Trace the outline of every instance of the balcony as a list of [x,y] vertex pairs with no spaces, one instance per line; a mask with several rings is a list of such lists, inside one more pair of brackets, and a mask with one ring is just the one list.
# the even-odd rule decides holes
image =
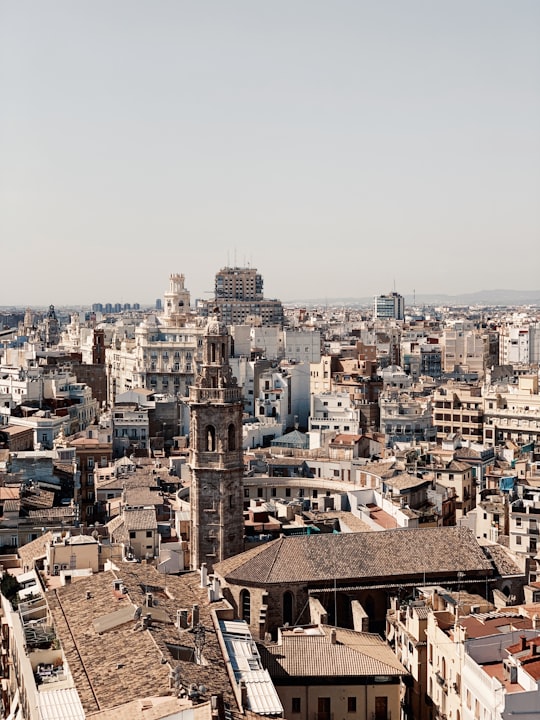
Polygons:
[[444,677],[438,672],[435,673],[435,678],[437,682],[445,692],[447,691],[448,687],[447,683]]
[[242,393],[241,388],[237,387],[229,388],[198,388],[192,387],[190,390],[190,402],[197,403],[223,403],[238,402],[242,401]]

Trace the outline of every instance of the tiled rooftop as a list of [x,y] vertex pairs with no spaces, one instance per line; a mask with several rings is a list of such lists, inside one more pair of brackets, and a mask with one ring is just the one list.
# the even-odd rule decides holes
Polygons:
[[501,545],[497,544],[484,544],[483,548],[486,554],[493,562],[499,575],[503,576],[508,575],[525,575],[524,571],[519,567],[507,549]]
[[[141,564],[122,564],[118,570],[97,574],[47,594],[58,636],[62,644],[86,714],[113,708],[143,697],[171,694],[169,675],[172,668],[179,667],[179,679],[184,688],[193,683],[206,686],[209,695],[223,693],[225,701],[236,705],[213,625],[210,609],[224,607],[222,601],[208,605],[207,590],[199,587],[199,573],[190,573],[180,577],[160,575],[152,566]],[[201,622],[206,630],[206,642],[202,652],[207,665],[198,665],[187,660],[177,660],[179,648],[194,648],[194,635],[187,630],[179,630],[175,625],[177,609],[184,608],[191,610],[194,604],[199,605]],[[154,616],[150,629],[142,629],[134,611],[140,607],[142,616],[153,611],[145,605],[146,592],[153,594]],[[114,580],[121,581],[127,590],[125,594],[114,589]],[[123,608],[123,612],[112,616]]]
[[155,508],[133,509],[124,508],[123,513],[124,522],[127,530],[157,530],[157,525]]
[[270,672],[271,676],[277,680],[292,677],[355,677],[379,675],[392,676],[407,675],[407,671],[399,662],[389,646],[378,635],[335,628],[336,642],[332,644],[331,637],[332,628],[328,626],[321,626],[322,633],[297,632],[294,630],[282,633],[282,643],[261,648],[261,655]]
[[23,567],[33,568],[35,560],[44,557],[46,554],[46,548],[49,542],[51,542],[53,538],[53,533],[50,531],[40,537],[23,546],[18,549],[18,554],[21,559]]
[[312,582],[327,582],[330,577],[340,581],[415,576],[426,574],[432,576],[463,572],[489,576],[493,573],[492,564],[485,556],[469,528],[444,527],[420,529],[397,529],[380,532],[371,532],[284,537],[217,564],[214,570],[228,581],[250,584],[268,584]]

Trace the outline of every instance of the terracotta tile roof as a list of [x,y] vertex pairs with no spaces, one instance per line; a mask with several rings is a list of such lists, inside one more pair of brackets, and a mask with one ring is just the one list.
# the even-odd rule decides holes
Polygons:
[[427,574],[431,576],[454,574],[459,571],[490,576],[494,568],[484,554],[470,529],[453,527],[441,528],[399,529],[371,532],[284,537],[217,564],[213,570],[228,581],[248,584],[266,584],[324,582],[334,578],[340,581],[378,578],[389,581],[393,577],[403,577]]
[[408,675],[407,671],[399,662],[389,646],[377,635],[340,629],[336,629],[336,641],[334,645],[330,638],[332,627],[322,626],[323,635],[288,632],[282,634],[282,644],[262,647],[261,656],[273,679],[277,680],[292,677],[361,677],[377,675],[398,676]]
[[9,512],[20,512],[21,503],[19,499],[9,499],[4,501],[4,513]]
[[21,493],[21,503],[23,507],[36,509],[43,508],[52,508],[54,501],[54,492],[42,489],[34,489],[32,490],[26,490]]
[[146,487],[137,487],[133,488],[126,488],[125,493],[125,505],[137,505],[139,506],[144,505],[163,505],[164,501],[163,495],[158,491],[151,490]]
[[385,484],[393,488],[400,490],[405,490],[415,488],[423,485],[427,485],[430,481],[425,477],[419,478],[408,473],[402,473],[389,478],[385,478]]
[[[47,594],[48,603],[53,616],[57,634],[62,646],[84,708],[87,713],[115,706],[144,695],[159,694],[169,694],[169,667],[162,665],[149,631],[133,632],[134,623],[128,623],[98,635],[93,626],[94,620],[116,609],[123,603],[129,603],[129,598],[120,599],[113,592],[114,573],[108,572],[91,576]],[[91,598],[86,600],[86,591],[90,592]]]
[[123,525],[124,522],[123,517],[120,515],[107,522],[106,526],[111,537],[112,537],[119,527]]
[[137,699],[114,708],[87,714],[87,718],[94,720],[158,720],[177,715],[183,711],[189,710],[189,715],[195,720],[211,720],[211,710],[210,703],[200,704],[193,707],[191,701],[170,696],[168,697],[149,697]]
[[124,524],[127,530],[156,530],[157,526],[156,513],[154,508],[146,509],[132,509],[124,508],[123,513]]
[[446,469],[453,472],[465,472],[472,469],[469,463],[453,460],[449,464]]
[[482,546],[488,558],[492,560],[497,572],[500,576],[511,575],[520,575],[524,577],[525,573],[519,566],[508,549],[498,544],[487,544]]
[[194,647],[193,633],[188,630],[179,629],[172,624],[158,623],[150,629],[152,638],[168,663],[173,667],[180,666],[180,674],[182,683],[185,687],[192,683],[205,685],[209,695],[223,693],[225,701],[236,707],[225,664],[214,628],[212,610],[224,608],[229,605],[221,601],[209,604],[207,588],[200,588],[200,576],[198,572],[192,572],[181,576],[161,575],[152,565],[136,564],[123,564],[118,574],[128,589],[129,596],[136,605],[143,605],[146,591],[152,592],[159,608],[168,613],[173,624],[176,620],[177,609],[186,608],[191,612],[193,605],[198,605],[200,622],[206,630],[203,654],[207,665],[197,665],[192,662],[174,659],[174,647],[180,645],[189,649]]
[[69,519],[74,517],[75,513],[74,507],[68,506],[61,506],[63,507],[42,508],[44,509],[31,510],[28,512],[28,516],[34,519],[43,518],[48,520],[56,518],[63,519]]
[[47,544],[53,540],[53,533],[50,531],[18,549],[18,554],[21,559],[23,567],[32,568],[36,560],[45,556]]
[[532,622],[529,618],[525,618],[514,613],[508,612],[506,613],[494,613],[479,615],[471,615],[466,617],[460,618],[459,624],[466,629],[468,638],[485,637],[499,633],[503,633],[510,627],[515,630],[532,629]]

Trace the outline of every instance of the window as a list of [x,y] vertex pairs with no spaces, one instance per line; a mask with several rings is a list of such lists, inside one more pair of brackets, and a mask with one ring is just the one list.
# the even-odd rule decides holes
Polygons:
[[293,697],[292,700],[291,708],[291,712],[297,714],[301,712],[301,698],[297,697]]
[[277,493],[277,489],[276,488],[272,488],[271,491],[271,495],[272,497],[276,497]]
[[244,589],[240,594],[240,606],[241,616],[244,621],[249,624],[251,618],[250,595],[249,591]]
[[136,537],[136,531],[130,531],[129,534],[130,539],[135,539]]
[[291,490],[290,488],[286,488],[285,491],[285,496],[287,497],[291,497]]
[[357,710],[357,698],[354,696],[347,698],[347,712],[351,713],[355,713]]
[[257,488],[257,496],[258,498],[262,498],[263,496],[263,488]]
[[315,488],[312,492],[312,497],[314,498],[318,498],[318,490],[316,489]]
[[522,543],[522,537],[518,535],[516,538],[516,543],[517,545],[521,545]]
[[294,620],[293,615],[294,596],[290,591],[286,591],[283,596],[283,623],[286,624],[287,623],[292,624]]
[[250,496],[250,492],[249,488],[244,488],[244,496],[245,498],[249,498]]
[[94,458],[92,457],[88,457],[87,462],[87,468],[90,469],[94,467]]
[[230,423],[228,427],[228,451],[232,451],[236,450],[236,432],[234,424]]
[[146,532],[146,538],[152,538],[153,533],[152,532],[151,530],[147,531]]
[[516,525],[517,527],[521,527],[522,525],[522,519],[521,517],[517,517],[516,520]]

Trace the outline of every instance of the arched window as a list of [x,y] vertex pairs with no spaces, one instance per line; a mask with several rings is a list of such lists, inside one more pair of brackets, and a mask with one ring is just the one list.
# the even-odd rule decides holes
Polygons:
[[211,363],[215,363],[216,359],[216,346],[214,342],[210,343],[210,359]]
[[206,452],[215,452],[216,448],[216,434],[215,427],[209,424],[206,428]]
[[264,407],[262,404],[259,409],[259,413],[260,415],[264,415],[265,411]]
[[236,450],[236,430],[235,425],[231,423],[228,427],[228,451],[232,451]]
[[241,617],[245,622],[249,624],[251,619],[251,612],[250,595],[249,590],[243,589],[240,594],[240,611]]
[[286,591],[283,596],[283,623],[291,625],[293,624],[293,605],[294,597],[292,592]]

